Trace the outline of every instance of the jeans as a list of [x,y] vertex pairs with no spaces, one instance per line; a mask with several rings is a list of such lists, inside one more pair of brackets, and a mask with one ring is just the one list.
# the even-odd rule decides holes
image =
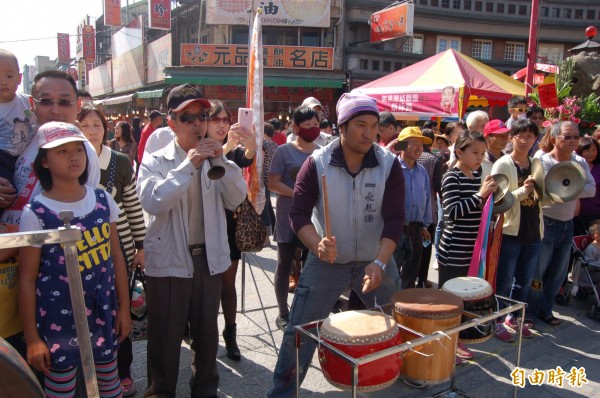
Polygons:
[[441,202],[440,196],[439,195],[437,199],[438,217],[438,222],[436,226],[435,231],[434,241],[433,243],[436,249],[435,254],[437,260],[437,254],[442,233],[443,229],[443,208]]
[[[498,263],[496,282],[496,294],[507,297],[526,303],[531,289],[531,282],[537,267],[541,244],[541,242],[526,244],[521,244],[516,237],[505,235],[502,240]],[[504,307],[505,302],[499,301],[500,306]]]
[[542,290],[531,289],[528,300],[528,304],[531,308],[531,314],[535,314],[544,319],[553,316],[552,310],[555,296],[559,291],[565,279],[568,269],[568,262],[571,246],[573,234],[573,220],[563,221],[549,218],[544,216],[544,235],[541,244],[535,278],[542,281]]
[[[301,274],[292,304],[288,326],[285,331],[274,373],[274,388],[269,392],[268,397],[290,397],[295,396],[296,382],[296,360],[295,333],[294,326],[327,318],[335,302],[342,293],[350,288],[356,292],[368,308],[386,304],[390,301],[391,295],[399,289],[400,279],[395,263],[391,257],[385,271],[382,284],[375,290],[365,294],[361,293],[365,268],[369,263],[365,261],[342,264],[329,264],[320,260],[311,253]],[[315,341],[305,336],[301,336],[299,372],[301,384],[312,359],[317,345]]]

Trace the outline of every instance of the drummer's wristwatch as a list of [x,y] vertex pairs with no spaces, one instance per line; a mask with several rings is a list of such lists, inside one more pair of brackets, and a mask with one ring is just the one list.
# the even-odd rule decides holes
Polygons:
[[376,259],[372,261],[374,263],[380,267],[383,273],[385,271],[386,265],[385,263],[378,259]]

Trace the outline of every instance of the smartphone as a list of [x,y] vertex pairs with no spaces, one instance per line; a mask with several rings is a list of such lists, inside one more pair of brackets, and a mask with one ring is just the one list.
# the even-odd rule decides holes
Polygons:
[[247,108],[239,108],[238,111],[238,124],[246,129],[250,131],[252,131],[253,121],[253,109]]

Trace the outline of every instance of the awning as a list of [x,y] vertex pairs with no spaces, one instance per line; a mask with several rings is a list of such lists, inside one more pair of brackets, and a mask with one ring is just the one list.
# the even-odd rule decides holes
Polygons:
[[[337,88],[341,88],[345,80],[331,78],[327,79],[311,77],[302,78],[290,77],[264,77],[264,86],[297,87]],[[167,76],[165,82],[169,84],[183,84],[187,83],[209,85],[246,85],[246,78],[241,76],[237,77],[233,76],[185,76],[179,75],[177,76]]]
[[116,97],[110,98],[109,98],[102,100],[102,105],[107,106],[112,105],[116,105],[131,102],[134,95],[135,94],[130,94],[126,95]]
[[[233,86],[246,86],[246,74],[240,70],[228,74],[221,68],[167,67],[165,70],[166,75],[165,83],[170,84],[182,84],[189,83],[193,84]],[[280,69],[276,72],[268,71],[272,73],[265,72],[262,84],[266,87],[293,87],[342,88],[347,76],[342,72],[319,71],[319,73],[311,73],[307,71],[290,70],[286,75],[282,75]]]
[[150,98],[160,98],[162,97],[163,89],[156,89],[158,90],[142,91],[138,91],[136,94],[138,99],[139,98],[145,99]]
[[[555,65],[545,64],[539,63],[535,63],[535,70],[544,72],[552,74],[556,74],[559,73],[559,66]],[[516,80],[519,80],[525,77],[527,72],[527,68],[523,68],[512,75],[511,77]]]

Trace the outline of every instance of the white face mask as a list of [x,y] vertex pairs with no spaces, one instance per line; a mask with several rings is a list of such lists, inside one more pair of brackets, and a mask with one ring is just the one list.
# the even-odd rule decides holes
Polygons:
[[520,120],[526,120],[527,118],[526,113],[521,113],[518,118]]

